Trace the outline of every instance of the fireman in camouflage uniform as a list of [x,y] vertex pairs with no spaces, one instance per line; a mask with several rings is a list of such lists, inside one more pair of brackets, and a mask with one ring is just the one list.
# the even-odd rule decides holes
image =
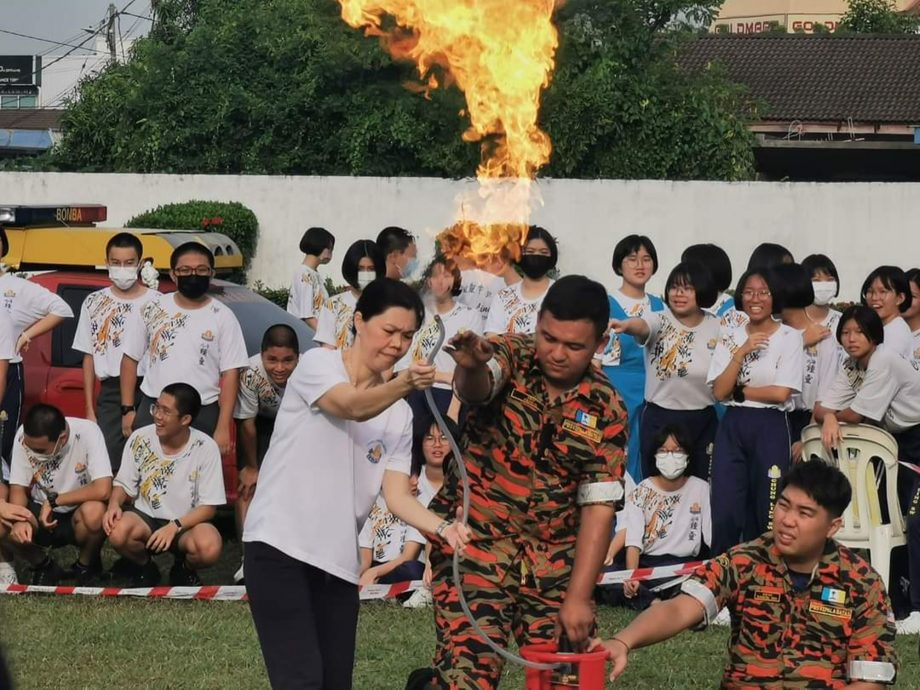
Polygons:
[[[462,588],[476,619],[498,645],[507,646],[512,635],[519,645],[550,641],[562,630],[576,647],[586,643],[594,623],[592,593],[605,555],[616,503],[623,497],[622,481],[628,425],[624,408],[607,378],[592,363],[592,356],[604,346],[609,310],[604,287],[582,276],[568,276],[554,283],[543,300],[535,335],[506,335],[487,340],[472,333],[460,334],[449,343],[457,365],[455,383],[457,395],[472,408],[464,432],[463,457],[471,482],[469,525],[474,538],[463,554],[461,568]],[[479,637],[461,610],[451,572],[452,551],[436,540],[431,557],[437,638],[434,680],[430,688],[486,689],[498,686],[503,661]],[[453,516],[463,497],[457,470],[450,464],[443,489],[430,506],[433,511]]]
[[852,496],[848,480],[839,470],[818,460],[796,464],[782,480],[771,533],[735,547],[701,567],[694,576],[682,584],[682,594],[647,610],[605,644],[612,657],[614,678],[624,671],[630,650],[673,637],[682,630],[710,623],[722,606],[728,608],[732,618],[729,658],[723,674],[722,688],[824,688],[879,689],[894,683],[897,670],[894,617],[883,582],[867,562],[832,539],[842,523],[841,516]]

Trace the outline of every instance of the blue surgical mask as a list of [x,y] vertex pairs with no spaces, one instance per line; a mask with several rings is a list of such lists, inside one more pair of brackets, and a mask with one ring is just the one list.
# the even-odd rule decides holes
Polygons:
[[419,262],[417,257],[411,257],[401,272],[402,278],[407,279],[411,277],[415,272],[419,266]]

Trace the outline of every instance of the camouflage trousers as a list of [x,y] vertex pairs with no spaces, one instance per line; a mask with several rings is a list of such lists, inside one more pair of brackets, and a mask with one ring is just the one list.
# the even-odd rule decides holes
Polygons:
[[[567,558],[549,560],[554,564],[553,571],[535,574],[527,567],[520,539],[509,538],[489,541],[475,541],[466,548],[460,566],[463,592],[473,616],[491,640],[507,648],[512,637],[519,646],[553,640],[556,620],[571,574],[571,561]],[[433,574],[432,586],[437,642],[434,664],[435,679],[430,687],[453,690],[490,690],[498,686],[504,662],[480,637],[461,609],[452,573],[452,554],[449,548],[443,550],[435,546],[430,557]],[[541,551],[549,549],[539,544],[534,547]]]

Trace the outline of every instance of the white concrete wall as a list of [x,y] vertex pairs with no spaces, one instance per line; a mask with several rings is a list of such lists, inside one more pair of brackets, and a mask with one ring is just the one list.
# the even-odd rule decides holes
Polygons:
[[[744,268],[751,249],[763,240],[786,245],[798,259],[814,251],[828,254],[836,263],[843,281],[841,298],[855,299],[864,276],[879,264],[892,263],[906,268],[920,265],[920,184],[865,183],[861,184],[674,182],[668,181],[560,180],[540,181],[544,205],[535,211],[532,220],[550,229],[560,239],[560,268],[564,273],[581,272],[614,286],[610,262],[614,244],[622,236],[633,232],[650,235],[658,248],[661,270],[650,285],[659,292],[667,273],[688,244],[707,241],[722,245],[732,258],[737,277]],[[420,178],[386,178],[0,173],[0,203],[103,203],[109,206],[109,225],[118,225],[136,214],[161,204],[196,199],[241,202],[253,210],[259,219],[261,234],[249,277],[271,286],[285,286],[301,258],[297,246],[303,230],[310,225],[325,225],[337,238],[337,253],[327,270],[338,283],[341,253],[357,238],[373,238],[385,225],[398,224],[419,235],[422,257],[431,255],[434,234],[454,220],[457,193],[474,189],[475,182]]]

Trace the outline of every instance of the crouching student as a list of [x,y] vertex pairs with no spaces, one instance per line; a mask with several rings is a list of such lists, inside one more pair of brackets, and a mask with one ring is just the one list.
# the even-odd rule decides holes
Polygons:
[[102,521],[112,484],[111,470],[103,434],[94,422],[78,418],[66,417],[54,406],[39,403],[30,409],[16,435],[11,458],[9,503],[29,508],[35,519],[15,521],[9,528],[0,523],[0,538],[6,538],[33,569],[32,584],[54,586],[65,576],[65,572],[45,549],[73,545],[79,548],[78,558],[71,568],[71,574],[81,586],[87,584],[101,572],[100,550],[104,540]]
[[[121,465],[103,522],[103,526],[111,544],[118,553],[138,566],[133,583],[134,587],[150,587],[159,584],[160,573],[151,555],[169,552],[176,558],[169,579],[172,586],[197,586],[201,584],[197,571],[212,565],[218,560],[222,546],[220,534],[209,521],[215,516],[216,507],[225,503],[220,452],[215,441],[191,425],[201,408],[201,398],[193,387],[185,383],[173,383],[165,386],[150,411],[155,423],[134,431],[126,443]],[[133,499],[133,506],[121,508],[128,498]]]
[[895,682],[898,662],[894,646],[895,628],[890,601],[880,578],[867,562],[832,539],[842,525],[841,515],[851,500],[850,482],[839,470],[818,460],[796,464],[781,481],[772,531],[734,548],[703,565],[681,587],[681,594],[646,610],[603,645],[610,653],[614,680],[625,671],[631,651],[674,637],[679,632],[709,625],[723,606],[729,608],[733,622],[721,687],[800,688],[808,687],[878,689]]
[[[250,358],[249,367],[243,370],[240,379],[239,391],[234,414],[237,424],[237,465],[239,469],[238,495],[235,504],[236,523],[238,534],[242,537],[242,530],[248,509],[255,493],[259,472],[273,433],[275,421],[287,383],[299,360],[299,342],[296,332],[287,324],[276,324],[267,329],[264,333],[259,354]],[[244,568],[242,562],[233,577],[236,584],[244,584]]]
[[[689,451],[693,444],[683,427],[667,425],[656,434],[649,449],[651,474],[628,495],[621,516],[621,532],[625,532],[625,567],[629,570],[678,564],[696,559],[711,540],[711,526],[709,484],[690,474]],[[658,599],[668,598],[678,592],[675,588],[656,591],[657,585],[666,583],[666,578],[658,581],[627,580],[622,586],[612,586],[614,603],[624,603],[630,608],[642,610]]]

